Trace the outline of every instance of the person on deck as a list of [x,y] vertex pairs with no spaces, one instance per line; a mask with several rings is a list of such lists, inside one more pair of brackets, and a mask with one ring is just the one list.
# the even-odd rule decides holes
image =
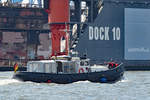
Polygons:
[[108,66],[109,69],[114,68],[118,66],[119,65],[114,62],[110,62],[109,61]]

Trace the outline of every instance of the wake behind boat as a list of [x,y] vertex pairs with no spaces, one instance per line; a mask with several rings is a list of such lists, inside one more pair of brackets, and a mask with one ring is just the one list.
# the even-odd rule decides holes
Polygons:
[[27,65],[27,70],[25,73],[24,71],[15,73],[13,78],[18,79],[22,81],[26,81],[39,82],[53,83],[64,84],[71,83],[79,81],[85,81],[87,80],[93,82],[106,83],[110,83],[115,82],[121,79],[123,75],[124,71],[123,64],[120,64],[116,66],[115,65],[110,67],[109,65],[103,66],[105,65],[97,66],[90,66],[89,61],[89,59],[72,59],[70,60],[49,60],[33,61],[29,61]]

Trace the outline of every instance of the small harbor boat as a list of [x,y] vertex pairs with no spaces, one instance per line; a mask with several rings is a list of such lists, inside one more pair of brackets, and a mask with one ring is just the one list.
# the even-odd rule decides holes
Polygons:
[[122,63],[114,67],[112,66],[111,65],[111,69],[109,65],[94,66],[90,66],[89,59],[69,58],[65,59],[49,60],[32,61],[29,61],[27,64],[27,71],[23,71],[17,72],[14,74],[13,78],[23,81],[29,81],[41,83],[42,82],[47,83],[51,83],[66,84],[75,82],[80,81],[86,81],[104,83],[110,83],[115,82],[121,79],[124,73],[124,68]]
[[[70,19],[70,9],[68,0],[49,0],[48,7],[46,10],[48,14],[48,25],[49,23],[51,34],[50,32],[51,42],[51,52],[50,59],[48,60],[32,61],[28,61],[27,66],[27,71],[23,71],[17,72],[14,74],[13,78],[18,79],[23,81],[42,82],[54,83],[63,84],[71,83],[79,81],[84,81],[89,80],[87,81],[95,82],[108,83],[115,82],[120,79],[123,75],[124,71],[124,68],[122,63],[118,64],[113,63],[101,66],[92,66],[90,63],[90,59],[84,56],[85,57],[73,57],[72,55],[74,50],[75,53],[77,51],[72,47],[77,46],[78,41],[81,36],[81,28],[84,24],[80,21],[82,20],[77,20],[77,22],[72,22]],[[77,19],[80,19],[81,15],[80,13],[78,16],[77,14]],[[74,29],[72,25],[77,25],[78,27]],[[87,46],[92,47],[90,44]],[[96,50],[97,52],[97,48],[93,48]],[[60,6],[55,6],[55,5],[59,5]],[[83,49],[86,51],[86,48]],[[85,52],[81,53],[84,54]],[[81,14],[81,9],[80,12]],[[72,33],[75,32],[77,33]],[[94,50],[93,53],[95,52]]]

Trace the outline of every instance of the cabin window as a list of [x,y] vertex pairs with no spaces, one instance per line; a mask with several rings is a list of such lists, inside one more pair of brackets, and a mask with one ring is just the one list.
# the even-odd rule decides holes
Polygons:
[[51,64],[47,64],[49,63],[45,64],[45,72],[47,73],[51,73],[52,72],[52,68]]
[[70,72],[73,73],[75,72],[75,67],[71,66],[70,67]]
[[81,66],[84,66],[84,62],[82,60],[80,63]]
[[63,63],[64,74],[65,73],[75,73],[75,64],[72,62],[68,62],[70,63]]
[[88,66],[89,64],[89,62],[87,61],[81,61],[80,64],[82,66]]
[[38,64],[34,63],[31,65],[33,65],[32,68],[33,66],[32,71],[35,72],[36,72],[38,68]]
[[33,63],[32,66],[32,71],[35,72],[44,72],[44,71],[45,67],[44,69],[43,64],[39,63]]
[[64,66],[64,73],[69,73],[70,72],[69,67],[70,66]]
[[27,68],[28,72],[32,72],[33,66],[33,64],[31,62],[27,67],[29,68]]
[[89,62],[87,61],[85,61],[84,65],[87,66],[89,65]]
[[52,73],[56,73],[56,63],[52,63],[51,65],[52,71]]
[[44,64],[43,63],[39,63],[37,67],[37,72],[44,72],[45,70]]
[[44,68],[45,66],[45,72],[48,73],[50,72],[49,65],[50,64],[45,64]]

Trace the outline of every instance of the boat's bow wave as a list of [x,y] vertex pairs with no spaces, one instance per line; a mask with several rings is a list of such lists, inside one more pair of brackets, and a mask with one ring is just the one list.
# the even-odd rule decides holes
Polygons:
[[125,83],[131,81],[127,79],[128,78],[122,77],[120,81],[121,83]]
[[87,80],[88,81],[78,81],[73,83],[73,84],[77,84],[86,83],[91,83],[91,82]]

